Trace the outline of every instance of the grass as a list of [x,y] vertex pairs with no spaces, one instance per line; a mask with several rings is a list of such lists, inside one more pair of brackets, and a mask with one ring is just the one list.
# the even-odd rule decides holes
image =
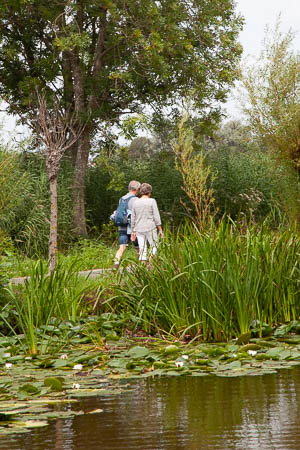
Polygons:
[[[79,270],[83,271],[102,268],[112,268],[114,257],[117,249],[116,245],[110,246],[98,240],[92,239],[86,239],[78,242],[72,247],[68,253],[59,253],[59,261],[64,264],[72,264],[75,260]],[[25,257],[12,251],[7,251],[0,261],[0,270],[6,273],[10,277],[20,277],[29,276],[31,272],[38,262],[43,265],[45,271],[47,268],[48,261],[44,259],[36,259]],[[130,258],[135,256],[135,251],[133,248],[129,247],[125,255]]]

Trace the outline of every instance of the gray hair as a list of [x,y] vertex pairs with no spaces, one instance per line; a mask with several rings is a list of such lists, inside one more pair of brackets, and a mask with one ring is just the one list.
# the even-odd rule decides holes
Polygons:
[[140,191],[141,195],[146,195],[150,193],[152,193],[152,187],[151,185],[147,183],[143,183],[140,188]]
[[135,191],[139,189],[141,185],[141,183],[137,181],[133,180],[129,182],[128,189],[129,193],[131,191]]

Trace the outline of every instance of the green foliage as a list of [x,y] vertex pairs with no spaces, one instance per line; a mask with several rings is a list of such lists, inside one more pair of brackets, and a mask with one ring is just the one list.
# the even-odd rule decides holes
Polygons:
[[[70,264],[75,260],[80,270],[86,270],[104,268],[111,267],[113,263],[113,260],[115,252],[115,247],[111,244],[115,241],[111,240],[108,245],[104,244],[102,240],[83,240],[83,239],[76,242],[71,248],[67,255],[61,258],[65,263]],[[116,227],[113,229],[116,230]]]
[[[178,138],[174,144],[173,148],[176,156],[175,166],[182,177],[183,189],[193,206],[194,212],[188,214],[196,223],[200,230],[204,229],[210,217],[215,214],[213,190],[212,186],[215,178],[210,167],[206,164],[205,157],[203,150],[196,147],[196,142],[193,128],[188,125],[189,116],[185,114],[178,125]],[[189,208],[185,205],[185,207],[189,213]]]
[[[281,207],[282,203],[282,190],[283,186],[281,174],[283,167],[277,167],[272,158],[265,153],[259,152],[232,152],[228,148],[224,147],[215,152],[211,151],[207,158],[217,174],[213,183],[215,202],[220,215],[226,214],[236,220],[241,213],[254,220],[261,221],[269,214],[272,209]],[[285,175],[288,176],[288,170]]]
[[85,303],[83,299],[88,293],[93,292],[94,301],[97,301],[97,297],[101,293],[101,289],[97,290],[97,286],[95,282],[79,276],[78,271],[78,267],[75,262],[71,264],[59,262],[51,274],[47,274],[45,265],[40,261],[32,267],[29,277],[21,288],[16,290],[10,287],[11,303],[16,311],[16,326],[13,328],[7,319],[6,324],[14,334],[18,331],[23,333],[25,337],[25,344],[30,354],[42,353],[46,351],[50,342],[50,338],[46,335],[50,329],[55,333],[55,326],[49,328],[54,318],[59,321],[64,320],[70,321],[74,323],[82,316],[86,315],[89,308],[88,303]]
[[[220,117],[220,103],[226,101],[226,96],[236,77],[236,68],[242,50],[238,40],[238,34],[242,26],[242,19],[236,14],[234,0],[216,0],[209,2],[194,0],[191,4],[185,0],[171,1],[112,0],[102,3],[97,0],[75,0],[70,2],[38,0],[10,0],[0,5],[0,95],[7,101],[9,113],[17,114],[32,125],[37,105],[33,95],[36,89],[44,92],[46,97],[59,105],[64,110],[76,110],[81,121],[88,124],[71,151],[75,167],[73,175],[73,223],[76,234],[86,234],[84,199],[84,181],[92,139],[98,130],[104,131],[124,120],[124,133],[133,137],[144,105],[149,105],[157,118],[161,118],[166,106],[171,117],[177,117],[179,98],[183,98],[192,90],[192,106],[198,110],[204,123]],[[131,113],[138,114],[132,119]]]
[[[245,67],[241,78],[242,84],[245,89],[247,99],[243,106],[250,127],[253,133],[266,149],[270,151],[277,160],[293,167],[298,177],[290,187],[289,192],[293,191],[293,195],[289,195],[289,201],[284,203],[286,211],[292,223],[300,218],[299,199],[300,149],[299,137],[300,117],[300,54],[290,49],[294,36],[291,30],[287,34],[280,33],[280,23],[279,19],[273,32],[267,31],[263,50],[259,59],[251,66]],[[284,197],[287,197],[287,190]]]
[[116,290],[122,300],[124,307],[136,313],[146,331],[163,331],[178,336],[190,335],[199,337],[205,340],[224,340],[248,332],[253,319],[270,324],[295,320],[300,315],[300,273],[299,258],[300,244],[299,237],[293,230],[273,232],[266,222],[260,227],[251,225],[245,232],[223,220],[219,225],[202,234],[195,228],[187,226],[174,235],[168,235],[161,244],[159,254],[151,263],[151,269],[138,265],[129,275],[129,280]]
[[300,98],[299,92],[300,80],[300,55],[294,53],[290,48],[295,35],[290,30],[287,34],[280,33],[280,21],[278,20],[274,31],[267,30],[263,50],[260,57],[253,66],[245,67],[242,77],[242,82],[247,94],[248,103],[243,106],[252,130],[265,146],[276,154],[278,158],[282,158],[293,162],[296,168],[300,166],[299,128]]
[[[11,191],[9,197],[9,205],[2,214],[0,210],[0,226],[6,234],[6,242],[9,236],[13,243],[23,252],[29,256],[44,256],[48,255],[49,221],[50,206],[49,197],[49,185],[43,158],[33,155],[14,155],[14,168],[8,184],[14,187]],[[59,215],[60,247],[64,246],[70,239],[72,200],[71,202],[70,182],[71,176],[69,168],[66,164],[62,168],[60,176],[60,183],[58,197],[58,202],[62,207]],[[6,153],[0,153],[0,159],[5,157]]]
[[[153,188],[153,196],[157,199],[164,221],[171,219],[177,221],[184,214],[184,210],[180,202],[180,197],[186,197],[181,188],[181,177],[175,168],[174,158],[171,154],[167,155],[163,153],[155,155],[152,159],[146,160],[142,160],[132,161],[131,159],[121,155],[116,155],[110,163],[110,166],[114,166],[113,172],[105,165],[97,162],[95,167],[89,168],[87,177],[86,194],[88,221],[91,227],[101,228],[104,223],[106,231],[110,215],[116,208],[118,204],[119,198],[127,192],[129,180],[135,179],[141,182],[146,182],[151,184]],[[115,171],[122,173],[124,181],[119,190],[107,189],[112,181]]]

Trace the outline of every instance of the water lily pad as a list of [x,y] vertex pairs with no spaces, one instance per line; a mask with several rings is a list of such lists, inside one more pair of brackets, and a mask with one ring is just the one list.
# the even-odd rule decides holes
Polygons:
[[173,370],[171,371],[172,370],[164,372],[163,371],[162,375],[169,376],[178,376],[183,374],[178,371]]
[[44,383],[45,386],[50,387],[51,390],[54,391],[62,391],[63,387],[63,379],[60,377],[47,377],[49,378],[45,378]]
[[226,348],[228,352],[232,352],[232,353],[236,352],[239,348],[239,345],[235,344],[228,344]]
[[226,364],[223,366],[224,370],[238,369],[242,367],[241,361],[237,360],[235,361],[234,361],[228,364]]
[[198,358],[199,359],[195,359],[195,363],[196,365],[200,365],[204,366],[208,364],[209,362],[209,360],[208,359],[204,359]]
[[300,336],[290,336],[288,337],[279,339],[280,342],[283,342],[288,344],[295,345],[300,343]]
[[127,355],[128,356],[134,359],[139,359],[147,357],[150,353],[150,351],[147,347],[139,346],[135,346],[128,350]]
[[261,349],[261,346],[257,344],[252,343],[248,343],[250,344],[247,344],[241,347],[236,351],[239,352],[246,352],[250,350],[257,350]]
[[236,342],[236,344],[240,345],[243,344],[247,344],[249,341],[251,337],[251,333],[247,332],[249,333],[245,333],[239,336]]
[[18,393],[28,396],[29,395],[38,395],[41,393],[41,389],[36,386],[37,385],[29,384],[25,384],[21,386],[20,386],[18,390]]
[[116,358],[118,359],[113,359],[108,362],[107,366],[111,368],[121,368],[125,369],[128,363],[128,359],[122,358]]
[[204,372],[200,372],[194,371],[191,373],[191,376],[198,377],[209,376],[209,373],[202,371]]
[[264,340],[255,338],[250,340],[253,341],[262,347],[274,348],[275,347],[278,345],[276,342],[268,340]]
[[268,360],[274,358],[274,355],[272,358],[272,356],[265,353],[259,353],[255,356],[256,360]]
[[18,428],[20,427],[33,428],[38,428],[48,426],[48,422],[47,421],[31,420],[27,420],[29,421],[21,422],[16,422],[15,421],[14,426]]
[[216,357],[220,356],[224,354],[224,348],[220,347],[208,347],[202,350],[211,357]]
[[167,345],[164,349],[163,353],[166,355],[172,355],[177,353],[181,350],[180,349],[178,346],[174,345]]

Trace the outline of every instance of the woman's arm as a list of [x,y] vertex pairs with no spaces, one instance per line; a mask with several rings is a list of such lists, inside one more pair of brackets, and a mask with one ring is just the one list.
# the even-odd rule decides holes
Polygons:
[[131,241],[133,241],[134,242],[136,238],[135,226],[136,222],[136,214],[134,206],[132,207],[131,220]]
[[162,238],[163,237],[163,233],[162,226],[160,225],[157,226],[159,233],[159,234]]
[[155,199],[153,199],[152,208],[154,221],[156,226],[158,227],[161,226],[161,221],[160,214],[158,208],[157,203]]
[[158,208],[157,203],[155,199],[153,199],[153,203],[152,207],[153,213],[154,221],[158,229],[160,236],[163,237],[163,230],[162,230],[160,214]]

